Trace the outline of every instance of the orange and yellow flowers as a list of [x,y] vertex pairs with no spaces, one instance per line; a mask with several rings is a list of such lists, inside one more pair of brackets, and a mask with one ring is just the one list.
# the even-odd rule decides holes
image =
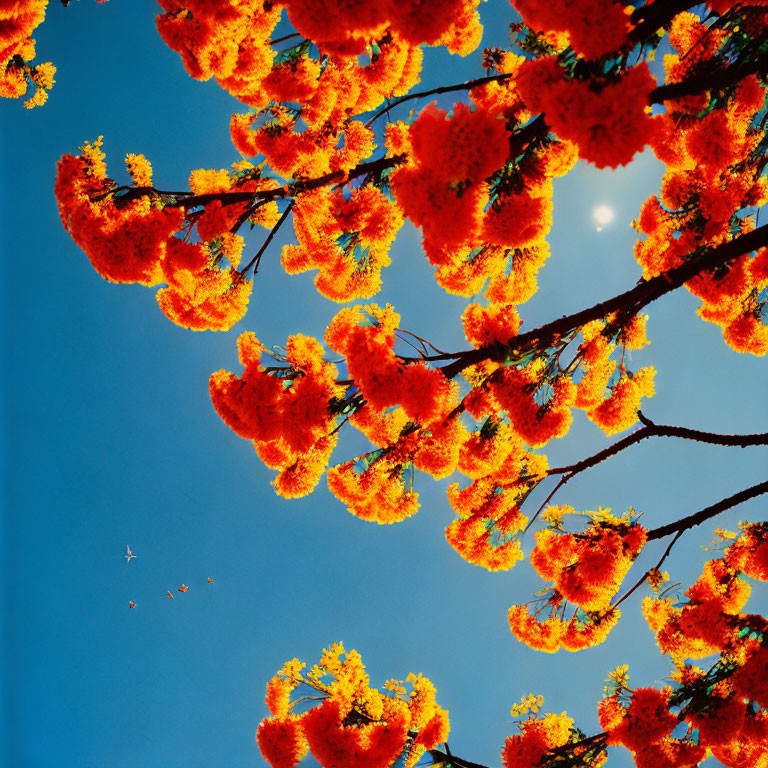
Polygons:
[[606,83],[602,88],[593,87],[592,83],[567,78],[556,56],[526,62],[520,69],[515,82],[530,111],[544,113],[547,122],[555,133],[577,145],[580,157],[593,163],[599,168],[625,165],[650,142],[654,132],[654,122],[646,112],[650,92],[657,86],[645,62],[629,68],[620,80]]
[[[259,723],[256,738],[262,755],[273,768],[292,768],[309,752],[325,768],[356,768],[362,764],[376,768],[388,768],[400,757],[408,768],[414,765],[427,750],[446,740],[449,729],[448,713],[435,702],[436,689],[429,680],[419,675],[409,675],[406,681],[412,688],[409,697],[401,681],[388,681],[385,694],[371,687],[359,654],[354,649],[346,653],[342,644],[338,643],[323,651],[319,665],[304,673],[304,664],[295,659],[287,663],[268,683],[266,701],[271,715]],[[322,702],[300,714],[294,711],[293,692],[300,688],[308,688]]]

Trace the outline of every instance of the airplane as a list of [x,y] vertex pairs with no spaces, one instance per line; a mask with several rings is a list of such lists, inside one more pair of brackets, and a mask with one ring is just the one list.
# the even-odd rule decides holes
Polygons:
[[174,597],[173,593],[169,590],[167,590],[167,595],[170,599],[174,599]]
[[126,547],[127,553],[128,554],[124,555],[128,565],[131,559],[136,558],[137,556],[133,554],[129,546]]
[[132,609],[136,607],[136,605],[133,601],[129,601],[129,609]]
[[209,577],[208,578],[208,582],[209,584],[213,584],[214,582],[214,580]]
[[184,592],[188,591],[189,587],[183,584],[178,588],[178,591],[183,592]]

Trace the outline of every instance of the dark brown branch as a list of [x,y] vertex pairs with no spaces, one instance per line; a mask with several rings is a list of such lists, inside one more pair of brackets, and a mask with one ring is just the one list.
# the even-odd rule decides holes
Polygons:
[[487,768],[487,766],[460,758],[437,749],[429,750],[429,753],[435,763],[443,763],[454,768]]
[[672,523],[648,531],[647,541],[663,538],[671,534],[684,531],[696,526],[741,503],[768,492],[768,480],[743,490],[700,511]]
[[662,556],[654,567],[646,571],[638,581],[610,608],[615,609],[640,587],[648,578],[653,570],[659,570],[670,553],[674,545],[682,535],[684,531],[680,530],[675,535],[668,545]]
[[629,20],[636,25],[629,34],[629,39],[633,42],[641,42],[661,28],[665,27],[680,13],[700,3],[695,0],[658,0],[652,3],[647,3],[635,9]]
[[301,36],[299,32],[293,32],[295,33],[288,34],[278,38],[269,40],[269,45],[273,46],[280,43],[293,38]]
[[546,767],[547,763],[543,762],[545,758],[549,755],[557,756],[572,753],[574,749],[582,747],[590,747],[592,748],[599,747],[601,751],[605,749],[605,744],[600,745],[600,742],[605,740],[609,734],[606,732],[600,732],[590,736],[586,736],[574,742],[569,742],[558,747],[553,748],[547,752],[542,760],[542,765]]
[[[716,90],[742,79],[750,74],[766,71],[766,57],[762,56],[755,59],[700,73],[681,82],[659,86],[649,94],[649,104],[659,104],[666,100],[698,93],[704,90]],[[658,2],[636,9],[631,19],[639,22],[629,35],[629,39],[634,43],[643,40],[658,29],[667,25],[677,14],[700,3],[689,0],[658,0]],[[377,119],[404,103],[429,96],[461,91],[467,91],[491,82],[501,82],[512,78],[512,74],[504,73],[408,94],[393,101],[379,110],[365,123],[369,128]]]
[[[694,94],[707,90],[717,90],[740,80],[750,74],[759,73],[765,74],[768,67],[768,58],[764,55],[754,59],[740,62],[726,67],[716,65],[716,69],[704,71],[681,82],[661,85],[649,93],[649,104],[659,104],[666,100]],[[393,109],[409,101],[429,96],[473,89],[491,82],[501,82],[511,78],[513,74],[499,74],[409,94],[394,101],[374,114],[366,123],[368,127],[380,117],[388,113]],[[687,0],[676,3],[657,3],[661,6],[673,5],[684,6],[668,15],[667,22],[679,12],[699,3],[693,3]],[[662,25],[655,25],[653,31]]]
[[649,531],[647,537],[648,541],[662,538],[674,533],[675,535],[666,548],[662,556],[655,566],[647,571],[611,608],[615,608],[623,602],[645,582],[653,570],[659,570],[671,551],[674,545],[686,530],[696,526],[730,508],[764,493],[768,492],[768,481],[755,485],[687,517],[673,523]]
[[168,203],[166,207],[184,207],[189,208],[199,206],[218,200],[224,205],[255,201],[266,202],[295,196],[299,194],[336,183],[344,183],[369,174],[377,174],[403,163],[406,159],[406,155],[397,155],[390,157],[385,157],[360,164],[348,172],[338,170],[313,179],[299,180],[277,188],[259,191],[243,192],[234,191],[187,196],[182,199]]
[[570,465],[549,469],[547,474],[574,475],[600,463],[613,456],[630,446],[646,438],[655,436],[664,437],[676,437],[715,445],[744,447],[762,445],[768,445],[768,433],[762,433],[742,435],[732,435],[707,432],[681,427],[662,425],[658,425],[652,422],[639,411],[638,416],[644,426],[636,431],[603,450],[589,457]]
[[[554,758],[571,753],[574,749],[592,747],[600,747],[604,750],[605,746],[599,744],[608,737],[608,732],[601,732],[573,742],[566,743],[560,747],[555,747],[545,754],[539,764],[544,768],[550,764],[548,757]],[[487,768],[486,766],[460,758],[449,753],[434,748],[428,752],[435,763],[441,763],[454,768]]]
[[513,76],[510,74],[500,74],[498,75],[479,78],[452,85],[437,87],[429,90],[408,94],[395,100],[375,113],[365,124],[367,128],[380,117],[403,103],[432,95],[436,95],[459,91],[468,90],[485,84],[490,82],[506,80]]
[[121,186],[115,186],[99,194],[89,198],[91,202],[97,202],[111,195],[124,192],[126,193],[119,198],[119,202],[124,202],[147,195],[154,194],[163,196],[182,197],[189,197],[193,194],[189,191],[174,191],[160,190],[150,186],[139,186],[123,185]]
[[259,250],[253,258],[243,269],[239,271],[240,275],[244,276],[251,267],[254,266],[254,275],[258,272],[258,268],[261,258],[269,245],[289,215],[294,205],[294,201],[292,199],[270,232]]
[[551,500],[560,488],[566,484],[573,476],[574,473],[563,475],[539,507],[525,527],[521,534],[524,535],[538,518],[542,511]]
[[649,99],[650,103],[658,104],[670,99],[674,99],[707,91],[717,91],[736,83],[751,74],[760,74],[765,75],[768,71],[768,54],[764,54],[753,59],[742,61],[723,67],[716,64],[712,67],[707,68],[681,82],[662,85],[650,92]]
[[469,366],[485,360],[499,359],[507,352],[521,352],[534,346],[544,349],[568,333],[591,321],[603,318],[617,310],[632,316],[652,302],[682,285],[700,273],[725,264],[741,255],[768,245],[768,224],[763,226],[714,248],[710,248],[691,258],[682,265],[649,280],[641,279],[634,288],[595,305],[514,337],[507,346],[491,345],[456,353],[429,356],[426,361],[454,360],[441,369],[447,378],[452,378]]

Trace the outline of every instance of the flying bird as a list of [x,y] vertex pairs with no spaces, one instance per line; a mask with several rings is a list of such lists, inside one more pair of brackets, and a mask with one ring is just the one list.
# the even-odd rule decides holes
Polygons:
[[184,592],[188,591],[189,587],[183,584],[178,588],[179,593],[180,592]]
[[128,565],[131,559],[136,558],[137,556],[133,554],[130,548],[130,546],[126,546],[127,554],[125,555],[124,556]]
[[209,584],[213,584],[214,582],[214,580],[209,577],[208,578],[208,582]]
[[136,605],[133,601],[129,601],[129,609],[132,609],[136,607]]
[[174,597],[173,593],[169,590],[167,590],[167,595],[170,599],[174,599]]

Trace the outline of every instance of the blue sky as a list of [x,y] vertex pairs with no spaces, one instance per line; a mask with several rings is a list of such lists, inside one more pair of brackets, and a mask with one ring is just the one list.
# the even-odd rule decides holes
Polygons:
[[[5,764],[18,768],[240,767],[264,765],[252,737],[265,712],[263,685],[286,658],[314,661],[323,647],[338,639],[360,651],[374,682],[421,671],[437,685],[439,702],[451,711],[451,750],[471,760],[497,766],[504,737],[514,732],[508,708],[528,692],[544,694],[546,711],[568,711],[587,734],[598,728],[595,708],[606,674],[619,664],[629,663],[633,684],[656,684],[669,672],[633,599],[626,602],[623,619],[603,646],[578,654],[539,655],[514,641],[505,619],[508,606],[529,600],[541,582],[525,562],[507,574],[489,574],[462,561],[445,542],[442,530],[453,517],[441,483],[417,476],[422,508],[417,516],[390,528],[367,524],[350,515],[321,485],[313,496],[290,503],[274,496],[270,477],[249,445],[221,423],[208,398],[208,375],[221,367],[237,371],[235,337],[249,329],[267,344],[283,344],[288,333],[320,334],[338,308],[315,293],[311,275],[287,277],[279,267],[279,242],[264,257],[246,318],[229,334],[193,333],[174,326],[159,312],[151,289],[103,282],[60,226],[52,188],[57,157],[103,133],[110,173],[121,180],[126,152],[144,152],[153,165],[158,186],[180,188],[193,168],[224,168],[239,158],[229,142],[228,119],[241,106],[214,84],[193,82],[154,30],[155,3],[144,0],[105,3],[50,4],[47,21],[35,32],[40,60],[57,64],[57,82],[45,107],[28,112],[15,102],[0,104],[2,126],[3,334],[4,665],[3,734]],[[627,169],[599,172],[582,164],[556,184],[552,255],[540,276],[540,292],[520,310],[527,329],[631,287],[641,274],[631,253],[635,233],[628,224],[647,195],[656,191],[664,168],[647,152]],[[632,365],[655,365],[657,394],[644,409],[653,420],[716,431],[767,432],[763,360],[736,354],[723,344],[720,331],[695,317],[696,299],[679,292],[650,307],[649,348],[633,354]],[[684,516],[764,478],[766,448],[733,449],[651,440],[574,479],[555,500],[583,509],[641,510],[648,528]],[[398,237],[378,300],[394,303],[406,327],[445,349],[465,348],[458,317],[469,300],[446,296],[434,282],[416,231],[408,224]],[[708,525],[684,535],[667,564],[674,580],[689,584],[700,572],[713,531]],[[600,431],[578,415],[571,434],[547,451],[554,466],[589,455],[608,443]],[[426,55],[425,87],[482,75],[477,55],[462,61],[442,51]],[[511,8],[495,0],[481,7],[488,24],[484,45],[504,44]],[[760,519],[766,505],[757,499],[722,518],[725,527],[742,518]],[[590,217],[598,204],[611,204],[617,216],[599,233]],[[666,542],[657,542],[637,571],[656,560]],[[184,582],[191,589],[171,602],[164,594]],[[758,584],[748,610],[767,607]],[[336,458],[354,455],[353,441],[341,441]],[[610,766],[632,765],[627,753],[616,753]],[[139,557],[128,565],[122,557],[127,543]],[[254,252],[262,235],[256,231],[246,246]]]

